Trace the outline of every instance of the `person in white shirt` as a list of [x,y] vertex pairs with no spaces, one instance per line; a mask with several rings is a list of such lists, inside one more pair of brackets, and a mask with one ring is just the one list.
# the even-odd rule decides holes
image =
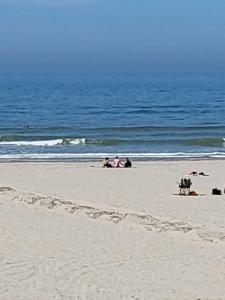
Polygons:
[[113,167],[117,168],[122,167],[123,167],[123,163],[121,161],[118,157],[119,156],[116,156],[113,162]]

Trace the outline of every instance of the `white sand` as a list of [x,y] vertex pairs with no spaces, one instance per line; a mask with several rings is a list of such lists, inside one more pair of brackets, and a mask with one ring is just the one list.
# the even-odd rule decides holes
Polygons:
[[[114,169],[90,168],[90,163],[0,163],[0,300],[25,299],[111,299],[189,299],[214,300],[225,299],[225,196],[211,196],[212,188],[217,187],[223,190],[225,186],[225,161],[184,161],[180,162],[159,162],[137,163],[133,169]],[[178,193],[178,181],[186,174],[195,170],[211,174],[207,177],[202,176],[190,177],[193,182],[192,189],[203,195],[195,197],[173,195]]]

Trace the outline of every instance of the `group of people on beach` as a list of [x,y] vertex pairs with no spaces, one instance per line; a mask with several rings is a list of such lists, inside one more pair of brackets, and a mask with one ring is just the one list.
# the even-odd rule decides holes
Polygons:
[[107,168],[118,168],[122,167],[127,168],[131,168],[132,166],[132,164],[130,160],[128,159],[130,158],[126,158],[125,162],[122,162],[118,157],[117,155],[112,162],[107,156],[103,161],[102,167]]

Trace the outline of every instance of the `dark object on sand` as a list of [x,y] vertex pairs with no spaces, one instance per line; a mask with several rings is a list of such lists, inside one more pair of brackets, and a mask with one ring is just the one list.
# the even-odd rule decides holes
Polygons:
[[182,195],[189,195],[190,191],[190,186],[191,188],[192,183],[190,179],[182,178],[181,177],[181,182],[179,184],[180,191],[179,194]]
[[106,168],[112,168],[113,167],[111,163],[110,164],[109,159],[110,158],[106,157],[103,162],[103,167]]
[[199,176],[198,175],[204,176],[208,176],[210,175],[203,173],[205,172],[199,172],[199,173],[195,171],[193,171],[187,175]]
[[198,196],[198,194],[194,191],[190,191],[189,194],[189,196]]
[[198,174],[204,176],[208,176],[210,175],[203,173],[205,172],[201,172]]
[[124,164],[124,167],[127,168],[131,168],[132,166],[132,164],[130,160],[128,159],[130,158],[126,158],[126,160]]
[[219,189],[215,188],[213,189],[212,190],[212,194],[215,195],[222,195],[222,191]]
[[192,171],[192,172],[187,175],[191,175],[196,176],[198,175],[198,172],[194,171]]

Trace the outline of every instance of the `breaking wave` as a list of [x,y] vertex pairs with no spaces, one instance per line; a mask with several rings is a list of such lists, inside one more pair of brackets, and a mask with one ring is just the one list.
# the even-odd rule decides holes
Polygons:
[[105,146],[128,145],[161,145],[170,143],[189,146],[205,146],[212,147],[216,146],[225,147],[225,138],[186,138],[174,139],[173,136],[164,139],[163,137],[142,139],[136,138],[107,138],[103,139],[87,138],[68,138],[66,137],[54,139],[47,139],[31,140],[31,136],[24,140],[23,141],[21,136],[8,136],[4,137],[0,137],[0,145],[29,146],[49,147],[63,145],[63,146],[80,145],[100,145]]
[[71,144],[72,145],[78,145],[87,143],[85,138],[71,139],[65,138],[61,138],[63,139],[46,140],[30,141],[0,141],[0,145],[7,145],[26,146],[47,146],[49,147],[59,145],[67,145]]
[[101,159],[105,157],[113,157],[117,155],[122,158],[129,157],[132,159],[140,160],[163,159],[193,159],[224,158],[225,160],[225,152],[180,152],[154,153],[150,152],[146,153],[134,153],[130,152],[122,153],[124,152],[118,153],[109,153],[106,152],[102,153],[32,153],[10,154],[4,154],[0,155],[0,159],[16,159],[21,160],[25,159],[32,160],[38,159],[36,160],[62,160],[69,159],[82,160]]

